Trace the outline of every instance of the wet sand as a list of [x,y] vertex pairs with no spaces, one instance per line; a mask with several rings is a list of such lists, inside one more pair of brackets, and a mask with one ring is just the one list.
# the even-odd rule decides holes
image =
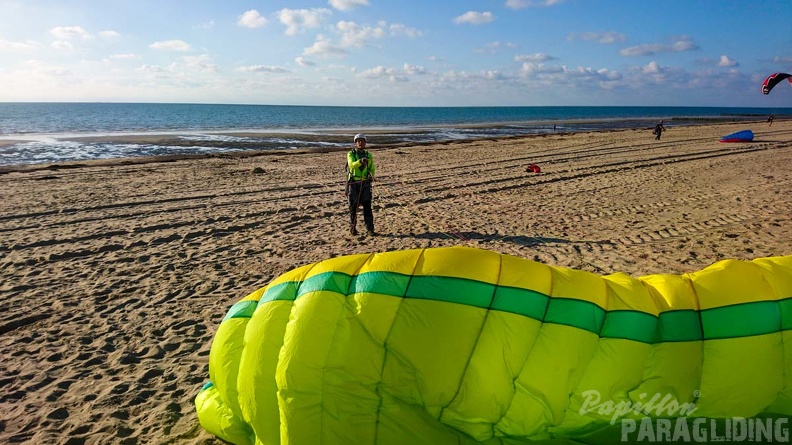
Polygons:
[[[385,147],[373,148],[379,176],[374,186],[377,238],[349,236],[344,190],[343,151],[306,150],[100,161],[6,169],[0,176],[0,265],[2,269],[0,325],[0,443],[221,444],[198,425],[192,400],[208,377],[207,362],[213,334],[231,304],[290,268],[339,255],[412,248],[461,245],[483,248],[552,264],[604,274],[623,272],[633,275],[693,272],[724,258],[750,259],[792,253],[792,121],[777,121],[771,126],[754,127],[754,143],[719,144],[720,136],[743,129],[744,125],[724,123],[673,127],[657,142],[648,130],[625,130]],[[541,166],[541,174],[526,170],[532,162]]]

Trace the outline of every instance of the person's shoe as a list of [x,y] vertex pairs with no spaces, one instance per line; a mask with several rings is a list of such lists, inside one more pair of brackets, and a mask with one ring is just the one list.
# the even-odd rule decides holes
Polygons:
[[376,234],[374,230],[369,230],[367,231],[368,235],[369,236],[373,237],[377,235]]
[[357,230],[355,229],[357,228],[352,227],[350,231],[350,234],[353,236],[357,236],[358,234]]

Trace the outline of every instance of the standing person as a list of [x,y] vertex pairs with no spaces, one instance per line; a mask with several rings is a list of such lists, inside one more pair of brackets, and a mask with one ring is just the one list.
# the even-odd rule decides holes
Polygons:
[[354,139],[355,148],[347,153],[348,179],[347,188],[350,216],[350,235],[357,235],[356,225],[357,219],[357,210],[359,206],[363,205],[363,215],[367,231],[370,236],[375,236],[373,214],[371,205],[372,197],[372,189],[371,184],[375,179],[375,165],[371,153],[365,149],[367,142],[365,134],[355,134]]
[[655,134],[656,135],[655,140],[660,140],[662,132],[666,130],[663,124],[663,120],[659,120],[661,121],[654,127],[653,134]]
[[768,118],[767,122],[769,123],[769,126],[772,126],[773,120],[774,120],[774,116],[772,115],[771,114]]

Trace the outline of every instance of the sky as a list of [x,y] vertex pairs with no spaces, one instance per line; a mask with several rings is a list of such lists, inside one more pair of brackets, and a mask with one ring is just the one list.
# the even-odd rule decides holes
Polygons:
[[766,96],[760,93],[761,80],[773,72],[792,72],[792,1],[706,0],[444,0],[274,0],[0,0],[0,102],[152,102],[367,106],[697,106],[792,107],[792,85],[785,83]]

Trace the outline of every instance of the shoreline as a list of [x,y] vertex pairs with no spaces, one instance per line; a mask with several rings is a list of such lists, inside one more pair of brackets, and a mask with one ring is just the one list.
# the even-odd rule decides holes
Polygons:
[[[530,121],[530,126],[536,128],[556,124],[570,125],[587,124],[633,124],[627,127],[583,129],[570,131],[553,130],[524,134],[500,134],[419,141],[411,140],[417,135],[428,135],[446,128],[487,130],[510,129],[521,123],[465,124],[451,125],[439,127],[431,126],[386,129],[378,128],[365,128],[357,130],[330,129],[296,133],[279,130],[268,131],[262,130],[195,132],[120,133],[115,135],[103,134],[84,136],[58,137],[58,141],[86,144],[121,144],[216,149],[212,152],[147,155],[0,165],[0,175],[13,172],[48,170],[60,168],[77,168],[95,165],[116,165],[145,164],[155,162],[171,162],[181,160],[213,158],[243,158],[287,154],[321,153],[348,150],[351,146],[348,140],[350,132],[361,132],[376,136],[368,146],[373,149],[386,149],[400,147],[467,142],[529,139],[539,137],[573,135],[571,134],[623,131],[650,130],[657,119],[651,118],[635,119],[579,119],[559,121]],[[694,118],[672,117],[666,119],[676,124],[666,124],[671,128],[706,125],[710,126],[752,123],[759,124],[764,123],[756,120],[735,120],[728,118]],[[295,148],[261,148],[263,143],[256,139],[263,137],[281,139],[298,138],[307,146]],[[191,135],[227,136],[238,140],[225,141],[188,139],[183,137]],[[0,148],[31,141],[0,140]],[[643,126],[636,126],[635,122],[643,122]],[[402,139],[402,135],[412,136]],[[783,118],[775,122],[784,122]]]
[[[526,127],[540,127],[556,125],[632,122],[655,122],[659,120],[687,122],[725,123],[738,122],[766,122],[766,115],[756,114],[735,114],[733,115],[691,116],[629,117],[594,118],[571,118],[491,121],[487,122],[469,122],[382,126],[328,127],[221,129],[202,128],[174,130],[128,131],[111,132],[61,133],[46,133],[0,134],[0,144],[24,142],[37,138],[47,138],[67,140],[84,140],[88,141],[138,139],[145,140],[149,138],[195,134],[222,135],[274,135],[279,136],[302,135],[346,135],[351,133],[364,131],[371,134],[406,133],[436,129],[495,128],[506,128],[515,126]],[[791,120],[792,114],[775,115],[776,121]]]

